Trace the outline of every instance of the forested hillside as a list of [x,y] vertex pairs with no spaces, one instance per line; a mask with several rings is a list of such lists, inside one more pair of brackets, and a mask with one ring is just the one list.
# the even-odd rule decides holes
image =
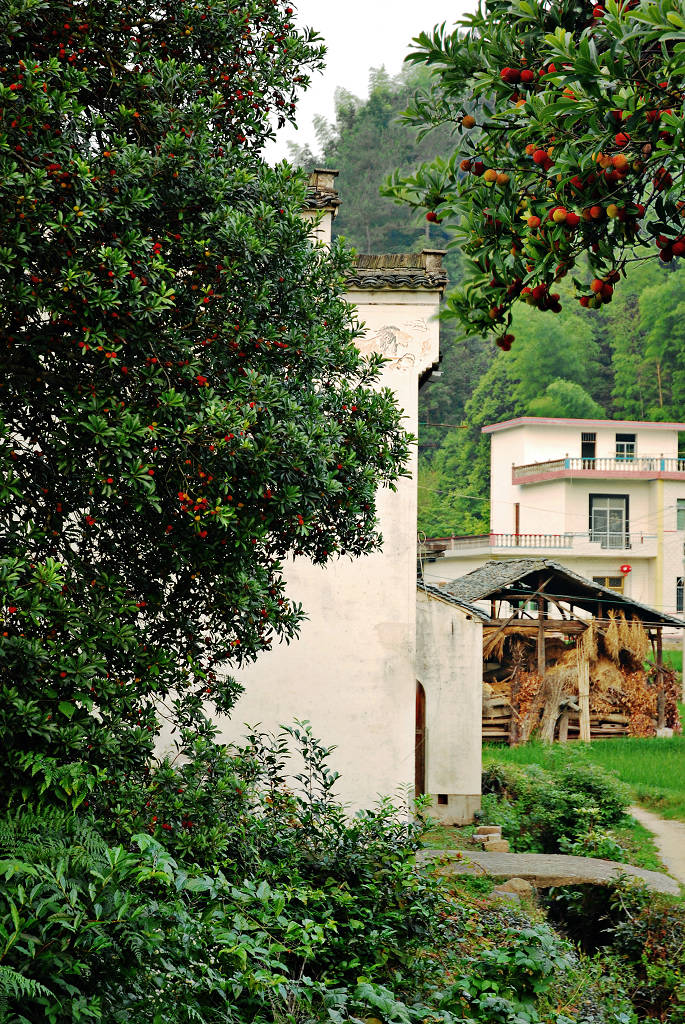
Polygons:
[[[515,349],[503,353],[478,336],[457,344],[448,322],[441,329],[442,372],[421,390],[420,401],[419,529],[431,536],[489,530],[489,440],[481,435],[481,426],[516,415],[591,417],[603,416],[633,419],[681,420],[685,409],[685,270],[636,259],[612,304],[590,312],[566,301],[557,317],[523,306],[514,317]],[[309,167],[320,165],[338,168],[342,205],[334,230],[359,251],[392,252],[447,247],[449,239],[441,227],[378,193],[386,177],[397,168],[406,173],[425,161],[453,152],[454,139],[446,126],[422,138],[398,119],[427,72],[411,69],[392,79],[383,69],[371,72],[369,99],[364,102],[344,91],[338,92],[335,123],[317,122],[319,151],[293,150],[294,161]],[[451,285],[462,279],[458,250],[451,249],[446,259]]]

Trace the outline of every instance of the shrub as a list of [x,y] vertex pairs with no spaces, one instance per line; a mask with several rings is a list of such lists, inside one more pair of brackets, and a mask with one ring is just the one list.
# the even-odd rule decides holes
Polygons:
[[[299,725],[276,736],[257,735],[238,753],[208,746],[193,764],[159,766],[142,794],[121,782],[113,808],[94,800],[80,818],[64,810],[19,811],[0,827],[0,940],[5,951],[0,982],[9,1019],[24,1022],[128,1021],[172,1024],[201,1019],[207,1023],[272,1019],[273,1005],[303,1005],[313,1017],[320,1014],[335,988],[335,1006],[367,1012],[374,1003],[358,979],[370,988],[414,974],[412,964],[423,942],[432,943],[443,926],[444,902],[438,882],[418,872],[412,860],[423,830],[389,802],[350,818],[331,795],[336,776],[327,768],[328,749],[318,744],[307,725]],[[303,760],[294,768],[286,739],[299,748]],[[210,837],[217,839],[216,855],[212,860]],[[150,797],[161,814],[151,816]],[[217,811],[225,817],[209,827]]]
[[557,784],[568,794],[570,799],[578,798],[579,807],[590,804],[597,809],[597,821],[604,825],[618,824],[622,819],[630,803],[630,795],[628,787],[624,784],[610,771],[599,765],[568,762],[556,773]]
[[588,764],[556,763],[546,770],[537,765],[515,766],[491,761],[483,771],[483,793],[482,815],[486,821],[502,826],[514,849],[521,851],[558,853],[563,852],[622,859],[622,848],[606,832],[606,826],[617,823],[622,819],[629,802],[628,789],[604,768]]
[[685,1020],[685,917],[682,904],[673,898],[651,892],[632,880],[608,886],[565,887],[548,892],[548,906],[550,919],[561,924],[565,931],[587,952],[595,954],[601,950],[603,959],[622,980],[624,985],[631,993],[631,999],[640,1019],[668,1021],[672,1024],[682,1024]]

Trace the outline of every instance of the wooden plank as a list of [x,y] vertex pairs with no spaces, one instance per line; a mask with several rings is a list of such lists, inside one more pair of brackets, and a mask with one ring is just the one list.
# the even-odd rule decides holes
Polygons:
[[545,636],[544,603],[543,598],[538,598],[537,602],[538,612],[537,656],[537,668],[538,674],[541,678],[545,675],[546,665]]
[[[484,638],[496,630],[498,632],[523,634],[533,636],[538,632],[538,620],[523,621],[519,619],[512,622],[508,620],[496,620],[490,624],[483,627]],[[584,632],[587,627],[587,622],[557,619],[542,619],[547,631],[551,633],[576,634]]]
[[664,728],[666,722],[665,709],[666,704],[664,686],[663,661],[662,628],[658,627],[656,631],[656,661],[657,683],[657,728]]

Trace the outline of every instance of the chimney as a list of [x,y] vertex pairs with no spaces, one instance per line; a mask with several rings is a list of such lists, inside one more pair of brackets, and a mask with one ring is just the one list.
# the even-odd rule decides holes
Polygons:
[[312,239],[320,241],[330,247],[332,234],[332,222],[337,213],[340,202],[335,184],[335,179],[339,172],[335,170],[323,168],[317,168],[310,175],[306,206],[303,210],[304,219],[314,222],[319,221],[312,229]]

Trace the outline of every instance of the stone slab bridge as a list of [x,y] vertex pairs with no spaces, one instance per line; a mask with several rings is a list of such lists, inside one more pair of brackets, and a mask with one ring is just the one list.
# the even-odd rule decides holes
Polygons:
[[652,891],[673,895],[680,895],[680,887],[677,881],[666,874],[608,860],[565,855],[501,853],[497,852],[473,852],[441,850],[422,850],[417,855],[417,862],[425,864],[434,863],[438,874],[448,877],[461,874],[482,875],[509,878],[522,878],[539,888],[577,884],[607,884],[626,876],[644,884]]

